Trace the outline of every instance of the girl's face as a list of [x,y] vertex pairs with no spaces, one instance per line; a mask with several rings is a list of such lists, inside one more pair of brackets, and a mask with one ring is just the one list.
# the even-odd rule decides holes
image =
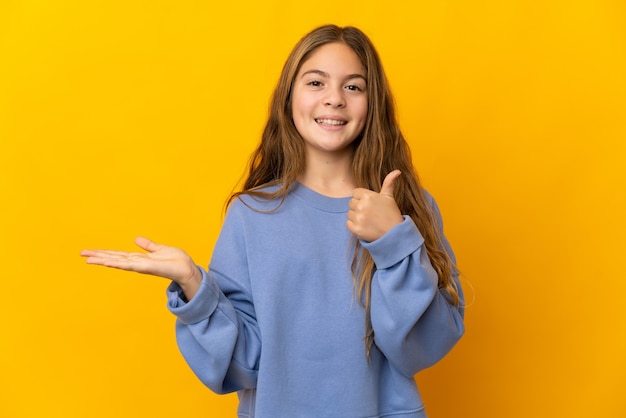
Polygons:
[[302,65],[295,79],[292,94],[292,115],[295,126],[305,142],[307,153],[338,153],[353,152],[349,146],[362,131],[366,121],[368,102],[366,86],[366,72],[355,52],[344,43],[334,42],[322,46],[315,50]]

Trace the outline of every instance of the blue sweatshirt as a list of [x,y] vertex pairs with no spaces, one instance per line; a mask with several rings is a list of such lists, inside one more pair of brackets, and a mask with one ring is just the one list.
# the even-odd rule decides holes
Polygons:
[[[464,332],[462,310],[449,304],[446,293],[438,289],[437,276],[427,256],[422,235],[408,216],[380,239],[362,243],[377,264],[371,290],[371,316],[376,346],[368,363],[364,342],[365,325],[364,310],[355,298],[350,266],[353,248],[352,236],[345,226],[349,198],[330,198],[297,184],[276,212],[277,202],[269,202],[246,196],[234,201],[229,208],[207,272],[202,270],[203,280],[199,290],[190,302],[185,302],[180,287],[173,283],[168,289],[168,307],[177,317],[176,325],[177,341],[184,358],[201,381],[216,393],[239,392],[238,416],[249,418],[370,418],[378,417],[411,418],[425,417],[424,407],[414,379],[414,374],[440,360],[455,344]],[[432,201],[436,216],[440,218],[436,204]]]

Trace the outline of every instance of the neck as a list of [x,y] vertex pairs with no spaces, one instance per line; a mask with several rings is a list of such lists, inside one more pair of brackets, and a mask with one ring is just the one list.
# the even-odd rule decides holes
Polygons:
[[343,197],[350,196],[355,186],[351,168],[352,156],[352,152],[344,153],[340,155],[334,154],[330,155],[323,153],[315,153],[307,152],[306,161],[306,167],[304,173],[298,177],[298,181],[305,186],[321,194],[331,197]]

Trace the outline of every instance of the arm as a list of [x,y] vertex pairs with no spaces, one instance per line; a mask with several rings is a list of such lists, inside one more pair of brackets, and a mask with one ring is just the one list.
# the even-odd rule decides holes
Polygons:
[[202,381],[218,394],[256,386],[257,361],[260,354],[260,339],[253,306],[246,285],[248,276],[243,235],[235,216],[227,216],[219,239],[214,252],[215,266],[209,273],[203,272],[183,250],[155,243],[145,238],[137,238],[136,243],[146,253],[103,250],[83,250],[80,255],[87,258],[87,263],[162,277],[173,280],[168,289],[168,307],[178,318],[176,328],[179,347],[187,362]]
[[176,327],[177,344],[185,360],[196,375],[207,387],[219,394],[256,387],[257,362],[260,351],[260,338],[251,303],[246,301],[243,292],[231,289],[228,298],[218,286],[213,273],[202,272],[203,280],[199,290],[193,300],[187,303],[183,299],[181,290],[174,282],[167,288],[168,306],[171,312],[177,316]]
[[[376,241],[363,243],[364,248],[368,249],[376,264],[377,269],[372,282],[371,317],[377,346],[394,366],[405,375],[409,376],[436,363],[448,353],[464,333],[463,316],[463,309],[450,304],[447,292],[438,288],[436,274],[427,255],[423,237],[413,222],[409,217],[404,217],[404,221],[397,225]],[[438,221],[442,225],[438,208],[433,200],[433,208]],[[458,277],[455,276],[461,299],[460,306],[464,306]],[[454,255],[446,240],[446,250],[454,261]]]
[[237,217],[229,211],[214,250],[210,271],[206,272],[202,271],[202,283],[192,301],[186,302],[180,288],[174,283],[167,289],[169,310],[177,316],[176,332],[179,349],[190,367],[201,381],[216,393],[225,393],[255,387],[261,347],[261,342],[254,309],[249,291],[246,255],[242,232]]

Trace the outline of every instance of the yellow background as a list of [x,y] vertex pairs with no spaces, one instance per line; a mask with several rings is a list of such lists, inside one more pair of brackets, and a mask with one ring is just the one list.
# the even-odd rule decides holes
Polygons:
[[186,249],[200,265],[207,265],[221,223],[223,202],[238,181],[265,121],[268,100],[286,56],[301,35],[321,23],[353,24],[367,31],[379,49],[398,102],[401,126],[411,143],[422,181],[438,200],[463,274],[468,301],[466,336],[446,359],[417,376],[431,417],[626,417],[625,211],[626,161],[626,3],[618,0],[499,1],[249,1],[245,2],[101,0],[3,0],[0,4],[0,248],[1,276],[0,417],[103,417],[234,416],[236,395],[216,396],[202,386],[185,365],[174,343],[174,319],[165,309],[165,280],[85,265],[78,253],[84,248],[132,249],[136,234]]

